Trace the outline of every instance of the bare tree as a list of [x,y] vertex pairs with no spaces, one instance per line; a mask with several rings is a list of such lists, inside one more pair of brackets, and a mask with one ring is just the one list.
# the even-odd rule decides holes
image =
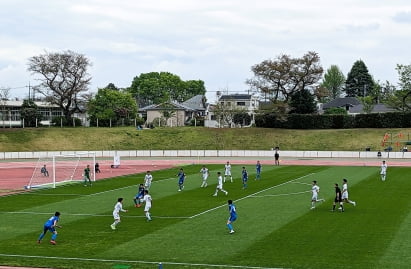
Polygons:
[[6,104],[10,97],[10,88],[0,87],[0,100],[1,112],[1,116],[3,128],[5,128],[5,120],[7,112],[6,109]]
[[34,89],[38,92],[46,97],[46,100],[53,104],[57,105],[62,109],[67,122],[71,122],[71,118],[74,112],[82,112],[83,108],[82,103],[83,93],[87,92],[91,79],[90,75],[87,72],[87,68],[92,65],[89,60],[83,55],[69,50],[58,53],[51,53],[47,52],[43,54],[29,58],[28,71],[31,71],[35,75],[41,75],[38,79],[41,83]]
[[315,52],[308,52],[300,58],[293,58],[288,55],[281,55],[273,60],[266,60],[259,64],[254,65],[251,69],[255,76],[251,79],[249,79],[245,82],[253,88],[257,90],[274,102],[280,100],[288,101],[291,95],[298,91],[307,90],[313,92],[317,86],[323,72],[323,69],[320,64],[320,56]]

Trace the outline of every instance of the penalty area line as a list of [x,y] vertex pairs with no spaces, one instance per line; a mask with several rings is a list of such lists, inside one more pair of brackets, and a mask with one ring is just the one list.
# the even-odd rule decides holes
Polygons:
[[312,191],[302,191],[302,192],[286,193],[277,194],[269,195],[255,195],[250,197],[253,198],[257,198],[270,197],[285,196],[289,196],[294,195],[303,194],[311,192]]
[[285,269],[283,268],[264,267],[250,266],[239,265],[217,264],[203,264],[199,263],[169,262],[142,261],[140,260],[128,260],[108,259],[86,258],[61,257],[53,256],[40,256],[28,255],[8,254],[4,254],[0,253],[0,256],[4,257],[8,257],[29,258],[46,259],[53,260],[61,260],[78,261],[83,262],[81,261],[102,262],[111,262],[143,264],[152,264],[173,265],[180,265],[194,267],[205,267],[205,266],[209,267],[230,268],[235,268],[256,269]]
[[[287,181],[282,183],[268,188],[262,190],[249,195],[243,197],[236,200],[237,202],[254,196],[258,194],[266,191],[272,189],[282,186],[286,184],[291,183],[297,180],[313,175],[315,173],[311,173],[306,175]],[[216,210],[225,206],[227,205],[225,203],[224,205],[218,206],[207,210],[197,214],[190,217],[188,218],[194,218],[212,211]]]

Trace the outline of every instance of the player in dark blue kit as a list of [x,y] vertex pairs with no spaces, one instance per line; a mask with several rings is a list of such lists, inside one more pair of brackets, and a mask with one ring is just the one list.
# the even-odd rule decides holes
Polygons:
[[144,194],[145,188],[143,184],[140,184],[138,190],[138,192],[133,200],[135,205],[135,207],[141,207],[141,199],[145,198],[144,197]]
[[55,212],[54,216],[53,216],[47,220],[45,224],[44,223],[43,231],[40,235],[37,242],[40,243],[41,243],[41,241],[47,232],[48,231],[49,231],[53,234],[52,235],[50,243],[54,245],[56,244],[56,240],[57,234],[56,227],[61,228],[61,226],[57,225],[57,224],[59,220],[60,212]]
[[256,168],[256,180],[260,180],[261,178],[261,169],[262,167],[260,161],[257,161]]
[[248,173],[245,167],[242,167],[242,177],[243,189],[246,189],[247,188],[248,174]]
[[178,191],[182,191],[184,188],[184,183],[186,175],[185,174],[182,168],[181,168],[178,174],[177,173],[178,179],[178,184],[179,188]]
[[235,205],[234,205],[232,200],[228,200],[228,204],[229,214],[230,214],[229,218],[227,222],[227,226],[230,234],[233,234],[234,232],[233,228],[232,223],[233,222],[237,219],[237,214]]

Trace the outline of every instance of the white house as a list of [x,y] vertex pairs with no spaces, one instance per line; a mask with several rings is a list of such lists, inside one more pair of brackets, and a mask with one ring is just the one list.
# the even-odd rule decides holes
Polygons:
[[228,126],[220,121],[216,116],[214,111],[219,107],[223,107],[226,109],[235,111],[242,110],[246,111],[252,118],[251,123],[254,123],[254,115],[259,106],[259,101],[258,97],[248,94],[232,94],[230,95],[222,95],[218,100],[216,105],[210,105],[206,113],[205,124],[204,122],[205,127],[221,128],[222,127],[235,127],[233,123]]
[[[21,111],[23,103],[23,100],[0,100],[0,126],[7,127],[24,127],[24,122],[21,116]],[[37,106],[38,111],[42,116],[42,118],[38,125],[43,125],[47,126],[51,125],[51,120],[56,117],[64,116],[62,109],[56,105],[54,105],[44,101],[33,101]],[[83,126],[88,126],[87,114],[81,113],[74,113],[72,117],[79,118],[81,121]]]

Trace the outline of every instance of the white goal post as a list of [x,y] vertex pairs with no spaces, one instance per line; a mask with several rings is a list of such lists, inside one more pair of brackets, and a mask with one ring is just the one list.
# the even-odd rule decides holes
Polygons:
[[96,162],[95,157],[95,152],[78,152],[73,154],[55,155],[51,157],[39,158],[29,183],[24,187],[27,189],[43,187],[50,187],[55,188],[57,184],[62,184],[77,181],[84,181],[84,170],[89,164],[90,170],[90,179],[95,182],[95,166]]

